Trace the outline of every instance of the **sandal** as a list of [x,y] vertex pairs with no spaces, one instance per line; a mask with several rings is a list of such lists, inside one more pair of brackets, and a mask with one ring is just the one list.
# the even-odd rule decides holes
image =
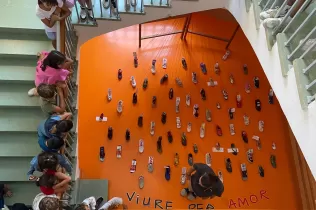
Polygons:
[[168,131],[167,134],[168,138],[168,142],[171,143],[173,142],[173,137],[171,131]]
[[228,109],[229,117],[230,119],[234,119],[234,115],[235,109],[234,108],[230,108]]
[[181,142],[183,146],[187,146],[187,138],[185,133],[183,132],[181,136]]
[[245,181],[249,178],[248,177],[246,165],[244,162],[242,165],[241,163],[241,170],[242,180]]
[[138,118],[138,126],[141,127],[143,126],[143,115],[140,115]]
[[179,113],[180,109],[179,111],[180,100],[180,97],[176,97],[176,113]]
[[206,100],[206,94],[204,89],[202,88],[200,91],[200,92],[202,99],[202,100]]
[[276,145],[273,141],[272,145],[272,149],[275,150],[276,150]]
[[151,121],[150,130],[150,134],[153,136],[155,132],[155,122],[153,121]]
[[148,168],[148,172],[152,173],[154,169],[154,164],[153,166],[154,160],[155,159],[151,156],[149,156],[147,170]]
[[247,160],[251,163],[253,163],[254,162],[253,157],[253,149],[249,149],[247,152]]
[[174,158],[174,165],[177,166],[179,165],[179,157],[178,153],[175,153]]
[[148,79],[146,77],[143,82],[143,89],[146,89],[148,85]]
[[259,84],[259,79],[256,75],[253,79],[254,83],[254,86],[257,88],[259,88],[260,82]]
[[242,131],[242,138],[245,143],[248,143],[248,137],[246,131]]
[[169,93],[169,99],[173,99],[173,88],[170,88]]
[[186,71],[187,67],[187,63],[185,59],[186,58],[182,58],[181,62],[182,64],[182,66]]
[[248,75],[248,68],[247,64],[244,64],[243,66],[243,70],[245,75]]
[[125,137],[126,141],[129,141],[130,139],[130,133],[129,129],[126,129],[126,132]]
[[217,61],[214,66],[214,70],[215,74],[219,74],[218,75],[220,74],[220,69],[219,64]]
[[165,169],[165,178],[168,182],[170,179],[170,175],[171,169],[170,171],[170,166],[166,166],[164,167]]
[[206,119],[209,123],[210,122],[212,121],[211,114],[210,110],[208,109],[206,109]]
[[176,122],[178,130],[179,129],[181,128],[181,124],[180,117],[176,117]]
[[156,60],[154,60],[156,59],[152,60],[152,65],[151,70],[152,74],[155,74],[156,72],[155,63],[156,65]]
[[235,131],[234,124],[231,124],[229,125],[230,129],[230,133],[231,135],[235,135]]
[[195,85],[198,81],[197,80],[197,76],[195,72],[193,72],[192,75],[192,81]]
[[190,152],[188,155],[188,164],[191,166],[193,166],[193,156]]
[[107,98],[109,102],[110,101],[112,100],[112,91],[110,87],[108,90]]
[[204,138],[205,136],[205,123],[202,123],[200,129],[200,138]]
[[168,74],[166,74],[161,78],[160,83],[160,84],[164,84],[168,79]]
[[258,138],[260,139],[256,141],[257,149],[260,150],[262,149],[262,146],[260,138]]
[[165,69],[167,68],[167,59],[165,58],[163,58],[162,68]]
[[220,126],[216,125],[216,132],[218,136],[222,136],[222,130]]
[[134,77],[135,76],[131,76],[130,81],[133,88],[137,87],[136,86],[136,81]]
[[124,101],[120,100],[119,99],[117,107],[117,111],[118,113],[122,113],[123,109],[123,102]]
[[230,159],[231,158],[226,158],[225,161],[226,170],[230,173],[232,173],[232,163]]
[[137,162],[135,158],[134,160],[133,158],[132,163],[130,167],[130,173],[135,173],[136,172],[136,168]]
[[121,80],[122,78],[122,70],[120,68],[118,71],[118,80]]
[[222,93],[225,100],[228,100],[228,94],[226,90],[224,90],[226,89],[222,90]]
[[264,121],[260,120],[259,123],[259,131],[262,132],[264,131]]
[[157,100],[156,96],[153,96],[152,99],[152,107],[156,107]]
[[189,106],[190,106],[191,99],[190,94],[187,94],[186,97],[186,105]]
[[138,184],[140,189],[143,189],[144,187],[144,177],[142,176],[140,176],[138,180]]
[[196,143],[195,145],[194,143],[193,148],[194,153],[198,153],[198,148]]
[[248,126],[250,122],[249,118],[250,117],[245,114],[243,115],[244,123],[247,127]]
[[161,121],[164,125],[166,123],[167,115],[165,112],[163,112],[161,117]]
[[181,183],[183,186],[185,184],[186,180],[186,171],[187,173],[186,167],[182,167],[181,178],[180,184]]
[[111,126],[109,127],[108,128],[108,135],[107,135],[109,140],[112,140],[113,134],[113,130]]
[[161,155],[162,151],[162,138],[163,137],[159,136],[157,142],[157,149],[158,153],[160,153]]
[[202,72],[204,73],[202,74],[207,74],[207,71],[205,63],[200,63],[200,67]]
[[118,145],[116,149],[116,156],[119,160],[122,156],[122,146],[120,145]]
[[179,80],[181,79],[177,77],[175,80],[177,85],[180,87],[183,87],[183,84],[181,80]]
[[191,132],[192,126],[191,122],[188,122],[187,127],[187,132]]
[[276,168],[277,167],[276,160],[276,156],[275,155],[271,155],[270,158],[270,162],[273,168]]
[[205,158],[206,165],[211,166],[211,157],[210,153],[206,153]]
[[258,167],[259,175],[262,177],[264,177],[264,170],[262,166],[260,164]]
[[196,119],[199,115],[199,108],[198,104],[195,104],[193,107],[193,114],[195,118],[196,116]]
[[237,108],[241,108],[242,106],[241,96],[239,93],[236,97],[236,100]]

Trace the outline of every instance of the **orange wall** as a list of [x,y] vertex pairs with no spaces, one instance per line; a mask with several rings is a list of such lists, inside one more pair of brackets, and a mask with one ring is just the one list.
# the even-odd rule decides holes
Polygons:
[[[274,105],[268,104],[268,93],[270,86],[252,49],[243,33],[239,30],[230,48],[232,55],[225,63],[221,58],[225,51],[225,43],[223,42],[188,34],[187,41],[182,41],[179,35],[168,36],[142,41],[142,48],[138,50],[138,26],[132,26],[94,38],[82,46],[80,54],[79,136],[79,160],[82,179],[104,178],[109,180],[109,197],[121,196],[130,209],[146,208],[141,205],[144,197],[151,197],[151,204],[148,208],[154,208],[154,199],[161,199],[164,209],[165,201],[171,201],[174,209],[187,208],[191,204],[203,204],[195,207],[205,208],[209,202],[217,209],[229,208],[264,209],[301,209],[296,182],[294,166],[290,152],[289,137],[287,124],[277,100]],[[198,144],[199,152],[194,157],[195,162],[205,162],[205,153],[211,152],[212,158],[212,169],[223,171],[225,191],[222,197],[209,200],[189,202],[178,194],[183,187],[180,183],[181,167],[188,167],[187,158],[188,153],[193,153],[193,143]],[[236,27],[236,23],[220,21],[210,17],[203,13],[193,14],[190,30],[229,38]],[[143,25],[143,35],[149,35],[182,29],[184,19],[179,19]],[[214,153],[210,151],[217,141],[226,149],[234,142],[241,152],[236,156],[226,153]],[[199,127],[205,120],[205,108],[212,110],[213,122],[206,122],[206,132],[204,140],[199,138]],[[229,120],[227,109],[236,106],[235,98],[238,93],[242,95],[244,106],[236,111],[234,120]],[[249,95],[245,93],[244,86],[247,81],[252,85],[254,76],[260,77],[260,89],[253,89]],[[130,76],[135,76],[138,89],[138,104],[132,105],[132,95],[134,91],[129,82]],[[191,133],[187,133],[188,147],[181,146],[181,132],[186,132],[186,126],[189,121],[193,124]],[[240,163],[246,163],[248,168],[248,181],[241,181]],[[225,157],[231,157],[233,164],[233,174],[226,173],[224,162]],[[147,172],[148,156],[154,156],[155,171],[151,174]],[[163,155],[156,152],[156,142],[159,135],[163,136]],[[254,164],[248,164],[245,151],[250,148],[254,148]],[[262,150],[258,151],[254,140],[250,139],[252,135],[260,135],[262,142]],[[171,181],[164,180],[164,165],[171,165]],[[106,157],[103,163],[98,160],[99,146],[105,146]],[[192,105],[196,102],[200,107],[200,117],[196,119],[192,114]],[[124,110],[121,116],[116,113],[117,100],[124,100]],[[143,154],[138,154],[138,141],[141,137],[145,142],[145,150]],[[132,159],[137,159],[137,172],[130,175],[129,170]],[[134,69],[132,51],[137,51],[139,58],[139,67]],[[157,59],[157,75],[152,75],[150,71],[152,59]],[[123,145],[123,155],[121,159],[116,159],[116,145]],[[145,177],[145,187],[141,191],[138,187],[138,178],[141,174]],[[270,163],[270,154],[275,154],[277,158],[277,169],[273,169]],[[106,138],[108,125],[114,128],[114,136],[111,141]],[[215,75],[213,68],[215,61],[220,62],[221,76]],[[207,87],[206,83],[211,77],[220,84],[215,88]],[[242,142],[241,130],[246,130],[249,137],[249,145]],[[102,113],[109,118],[107,122],[96,122],[94,118]],[[112,88],[114,98],[110,103],[106,100],[107,88]],[[254,102],[258,97],[262,103],[262,112],[256,112]],[[175,99],[181,96],[180,113],[175,114]],[[205,62],[209,73],[204,76],[199,67],[200,62]],[[149,134],[150,121],[156,121],[155,136]],[[265,129],[262,134],[258,131],[258,120],[265,120]],[[144,114],[144,127],[138,128],[137,119],[140,114]],[[180,154],[180,163],[178,167],[173,166],[175,151]],[[236,136],[230,136],[229,130],[229,123],[235,123]],[[216,123],[223,128],[223,137],[218,137],[215,131]],[[166,72],[169,76],[168,84],[160,85],[160,79]],[[208,100],[202,101],[199,92],[202,87],[206,90]],[[197,72],[199,83],[194,85],[191,80],[192,71]],[[169,145],[167,138],[167,130],[172,130],[174,142]],[[181,69],[181,57],[187,58],[188,70]],[[220,91],[224,88],[228,90],[229,100],[225,102]],[[131,129],[131,140],[127,143],[125,139],[125,128]],[[147,90],[142,90],[142,83],[145,76],[150,80]],[[250,116],[250,125],[246,127],[243,122],[244,112]],[[258,164],[265,168],[265,177],[261,178],[258,173]],[[183,88],[176,87],[175,77],[180,77],[184,84]],[[160,113],[167,111],[167,123],[163,126]],[[185,96],[191,94],[191,107],[185,107]],[[151,108],[151,97],[157,95],[157,108]],[[120,67],[123,71],[123,80],[117,81],[117,71]],[[181,116],[182,128],[176,129],[176,116]],[[249,75],[244,75],[241,66],[246,63],[249,68]],[[168,59],[168,66],[165,71],[161,67],[164,56]],[[174,89],[174,100],[168,100],[169,87]],[[235,75],[235,84],[229,84],[229,73]],[[132,194],[136,192],[132,202],[128,201],[126,193]],[[221,102],[222,110],[216,110],[216,102]],[[277,150],[271,150],[272,141],[276,143]],[[139,194],[139,204],[136,203],[136,194]]]

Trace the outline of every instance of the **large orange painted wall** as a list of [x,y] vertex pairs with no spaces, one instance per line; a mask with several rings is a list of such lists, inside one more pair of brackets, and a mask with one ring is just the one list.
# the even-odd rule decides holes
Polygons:
[[[138,26],[132,26],[97,37],[89,41],[80,48],[79,126],[79,157],[81,178],[105,178],[109,180],[109,197],[121,196],[130,209],[155,208],[154,199],[161,199],[164,208],[167,201],[171,201],[174,209],[187,208],[191,204],[203,204],[198,206],[191,205],[191,207],[205,208],[209,202],[217,209],[229,208],[264,209],[300,209],[300,204],[293,163],[290,150],[288,128],[285,118],[277,101],[272,105],[268,104],[268,93],[270,86],[253,51],[244,34],[239,30],[230,48],[232,53],[230,58],[225,62],[221,60],[225,46],[223,42],[189,34],[186,42],[180,40],[180,35],[167,36],[143,41],[143,47],[138,50]],[[222,197],[208,200],[190,202],[178,195],[183,187],[180,183],[181,167],[188,167],[187,158],[188,153],[193,153],[192,147],[194,143],[198,144],[199,152],[194,157],[195,162],[205,162],[205,153],[211,152],[212,158],[212,169],[223,171],[225,191]],[[229,38],[236,27],[236,23],[217,20],[203,13],[193,14],[190,30],[196,31]],[[184,19],[179,19],[143,25],[143,36],[182,29]],[[237,157],[227,153],[214,153],[210,151],[217,141],[226,149],[233,143],[241,150]],[[206,122],[206,132],[204,140],[199,138],[200,123],[205,122],[205,108],[212,110],[213,122]],[[229,120],[227,109],[236,106],[235,98],[238,93],[242,95],[244,107],[236,110],[235,119]],[[244,87],[246,82],[253,84],[252,80],[254,76],[260,77],[260,89],[253,89],[250,94],[245,94]],[[135,76],[138,89],[138,104],[132,105],[132,95],[134,91],[129,82],[130,76]],[[188,147],[181,146],[181,132],[186,132],[186,126],[189,121],[193,124],[191,133],[187,133]],[[240,163],[246,163],[248,168],[248,181],[241,181]],[[224,162],[225,157],[231,157],[233,164],[233,174],[226,173]],[[147,172],[148,156],[154,156],[155,171],[151,174]],[[250,148],[254,148],[254,164],[248,164],[245,151]],[[156,142],[159,135],[163,136],[163,154],[156,152]],[[252,135],[260,135],[262,142],[262,150],[258,151],[254,140],[250,140]],[[171,165],[171,181],[164,180],[164,165]],[[106,157],[103,163],[98,160],[99,146],[105,146]],[[200,117],[196,119],[192,114],[192,105],[196,102],[200,107]],[[121,116],[117,114],[116,107],[118,100],[124,100],[124,110]],[[145,142],[145,150],[143,154],[138,154],[138,141],[141,137]],[[211,76],[220,84],[215,88],[207,87],[206,83]],[[132,51],[137,51],[139,58],[139,67],[134,69]],[[150,71],[152,59],[157,59],[157,75],[152,75]],[[123,155],[121,159],[116,159],[116,145],[123,145]],[[137,171],[133,175],[129,171],[132,159],[137,159]],[[181,97],[180,114],[175,114],[175,97]],[[141,191],[138,187],[138,178],[141,174],[145,177],[145,187]],[[215,75],[213,68],[215,61],[220,62],[221,76]],[[242,130],[246,130],[249,137],[249,145],[243,142],[240,134]],[[107,140],[107,126],[112,126],[114,130],[113,140]],[[277,169],[272,168],[269,157],[274,153],[277,158]],[[254,102],[258,97],[262,103],[262,112],[256,112]],[[144,125],[141,129],[136,125],[139,114],[144,114]],[[199,67],[200,62],[205,62],[209,73],[204,76]],[[149,134],[150,121],[156,121],[155,136]],[[102,113],[108,118],[107,122],[96,122],[95,117]],[[175,151],[180,154],[180,163],[178,167],[173,166]],[[258,131],[258,120],[265,120],[265,129],[263,133]],[[216,123],[223,128],[223,137],[218,137],[215,131]],[[168,84],[160,85],[160,79],[166,72],[169,76]],[[112,88],[113,98],[111,102],[106,101],[107,88]],[[208,100],[202,101],[199,92],[202,87],[206,90]],[[194,85],[191,80],[192,71],[197,72],[199,83]],[[225,87],[229,94],[229,100],[225,102],[220,91]],[[250,125],[245,127],[242,116],[246,113],[250,116]],[[229,123],[235,123],[236,136],[231,136],[229,130]],[[167,138],[167,130],[172,130],[174,142],[169,145]],[[181,69],[181,57],[187,58],[188,70]],[[125,128],[131,129],[131,140],[127,143],[125,139]],[[145,76],[150,80],[147,90],[142,90],[142,83]],[[184,88],[176,87],[175,77],[180,77],[184,84]],[[265,177],[261,178],[258,173],[258,164],[265,168]],[[157,95],[157,108],[151,108],[151,97]],[[151,198],[150,207],[144,207],[142,203],[144,197]],[[167,122],[164,126],[160,120],[163,111],[167,112]],[[176,116],[181,116],[182,129],[176,129]],[[161,69],[163,57],[168,58],[168,66],[166,70]],[[191,94],[191,107],[185,106],[185,96]],[[169,87],[174,89],[174,100],[168,100]],[[249,74],[244,76],[242,66],[245,62],[249,68]],[[118,82],[117,71],[120,67],[123,71],[123,79]],[[235,84],[229,84],[229,73],[235,75]],[[133,199],[129,201],[126,193],[131,194],[135,192]],[[221,102],[222,109],[216,110],[216,102]],[[271,150],[272,141],[276,143],[277,150]],[[139,205],[136,198],[139,194]]]

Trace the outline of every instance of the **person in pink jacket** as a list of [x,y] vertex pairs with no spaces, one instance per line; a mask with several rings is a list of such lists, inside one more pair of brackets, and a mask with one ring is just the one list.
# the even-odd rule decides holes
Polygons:
[[72,60],[68,58],[60,52],[55,50],[54,50],[50,52],[49,53],[45,51],[39,54],[39,59],[37,63],[35,80],[35,84],[36,88],[33,88],[28,91],[28,95],[31,96],[38,95],[37,90],[38,85],[42,83],[46,84],[50,84],[52,85],[54,84],[61,88],[62,88],[64,94],[64,98],[68,98],[68,92],[66,82],[67,77],[72,73],[68,70],[73,62]]

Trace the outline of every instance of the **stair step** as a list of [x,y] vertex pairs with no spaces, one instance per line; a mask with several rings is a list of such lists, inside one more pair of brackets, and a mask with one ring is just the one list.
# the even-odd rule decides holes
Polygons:
[[28,66],[8,65],[3,65],[3,64],[0,59],[0,83],[20,83],[33,84],[34,86],[35,74],[35,65],[33,66]]
[[5,184],[8,184],[13,193],[14,196],[13,196],[9,198],[5,198],[5,203],[7,206],[12,205],[15,203],[23,203],[26,205],[31,206],[36,195],[40,193],[40,189],[36,186],[34,182],[26,181],[28,182],[5,182]]
[[0,132],[37,132],[37,127],[40,121],[45,120],[45,117],[43,113],[40,108],[36,109],[12,108],[1,108],[0,111]]
[[102,196],[106,202],[108,199],[108,180],[104,179],[78,179],[75,181],[79,182],[78,187],[79,192],[76,194],[78,195],[76,199],[79,203],[83,201],[85,199],[91,196],[97,196],[95,197]]
[[0,107],[30,107],[28,108],[35,107],[39,107],[39,97],[29,97],[27,94],[28,90],[34,87],[34,85],[30,84],[18,84],[4,83],[0,83]]
[[41,148],[39,147],[37,139],[38,139],[37,133],[20,133],[8,132],[6,133],[2,133],[0,136],[0,157],[33,157],[37,155],[41,152]]
[[36,60],[36,56],[38,52],[40,52],[44,50],[51,50],[52,48],[51,42],[49,41],[26,40],[16,40],[4,39],[0,39],[0,57],[6,57],[4,58],[11,57],[17,57],[15,58],[27,57],[34,58],[34,60]]
[[30,167],[30,161],[31,161],[33,157],[1,157],[0,160],[0,169],[1,167],[0,180],[3,181],[28,181],[27,173]]
[[47,41],[49,40],[46,34],[44,29],[38,29],[20,28],[10,28],[0,27],[0,39],[20,40],[36,40]]

